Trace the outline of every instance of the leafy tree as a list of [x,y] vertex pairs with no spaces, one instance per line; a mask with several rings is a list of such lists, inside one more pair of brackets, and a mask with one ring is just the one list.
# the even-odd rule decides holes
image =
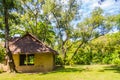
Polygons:
[[[22,1],[14,0],[15,1],[9,0],[4,0],[4,5],[2,1],[0,3],[0,11],[1,9],[0,16],[0,37],[3,38],[5,37],[6,41],[6,48],[8,49],[7,52],[10,52],[8,48],[9,48],[8,42],[11,36],[15,36],[16,34],[21,35],[25,34],[25,32],[29,32],[36,36],[37,37],[42,41],[50,45],[56,49],[57,50],[59,50],[59,53],[62,53],[62,58],[64,62],[64,64],[74,63],[81,64],[88,64],[102,62],[109,63],[118,61],[118,53],[114,55],[110,53],[115,53],[119,50],[115,47],[112,47],[112,45],[117,45],[115,40],[111,45],[109,41],[106,43],[102,42],[102,38],[99,36],[104,36],[117,26],[118,30],[119,28],[119,14],[114,16],[104,15],[103,14],[103,10],[100,8],[95,8],[92,12],[90,16],[91,17],[86,18],[78,23],[76,23],[76,20],[80,18],[80,12],[77,11],[80,9],[81,4],[81,0],[68,0],[66,4],[66,2],[62,2],[62,0],[20,0]],[[113,60],[113,57],[117,57],[117,60]],[[61,63],[62,63],[61,58],[58,58],[58,63],[60,59]],[[96,41],[96,39],[97,38],[100,40]],[[104,3],[104,0],[100,1]],[[16,9],[18,8],[19,10]]]
[[[80,22],[78,25],[78,27],[75,32],[76,32],[76,35],[78,39],[80,42],[78,46],[73,54],[72,58],[76,55],[80,47],[85,43],[86,43],[92,39],[96,38],[96,37],[100,36],[101,33],[98,31],[97,30],[102,24],[103,26],[104,17],[102,15],[102,10],[99,8],[95,9],[92,13],[92,16],[90,18],[86,18],[85,21]],[[101,29],[100,30],[101,32]]]
[[84,45],[80,48],[78,52],[74,57],[73,60],[72,58],[74,64],[116,64],[118,65],[120,61],[120,52],[119,48],[120,48],[119,44],[120,44],[119,42],[120,34],[119,32],[115,33],[107,34],[106,35],[98,37],[99,38],[94,39],[88,43]]
[[68,46],[67,43],[69,42],[73,35],[73,29],[72,25],[73,27],[72,23],[71,25],[72,21],[77,17],[75,16],[79,17],[77,13],[78,8],[81,4],[76,3],[80,1],[74,0],[68,0],[67,3],[61,2],[63,1],[53,0],[45,0],[45,4],[43,5],[43,9],[44,15],[45,15],[49,17],[47,20],[53,24],[54,24],[56,32],[56,42],[58,45],[58,49],[60,50],[59,52],[63,54],[64,65],[66,62],[67,53],[68,49],[71,45]]
[[43,13],[42,14],[42,9],[43,1],[39,0],[23,0],[21,1],[22,7],[23,9],[22,14],[17,14],[13,13],[18,16],[19,15],[18,19],[20,24],[18,25],[13,25],[15,26],[11,28],[11,32],[16,32],[16,33],[12,33],[13,37],[17,32],[17,34],[22,35],[26,33],[24,32],[29,32],[36,36],[37,37],[42,41],[52,46],[54,45],[52,44],[54,41],[55,36],[55,32],[54,32],[53,28],[46,19],[46,15],[45,17]]
[[117,33],[107,34],[107,35],[99,37],[99,38],[92,41],[90,45],[92,49],[92,53],[95,54],[94,57],[95,57],[96,54],[97,59],[99,59],[98,63],[99,61],[99,63],[110,64],[114,64],[114,61],[116,61],[115,56],[117,58],[117,62],[120,58],[119,55],[119,48],[118,50],[119,46],[119,39],[118,41],[119,37],[119,32]]
[[10,12],[17,10],[15,9],[17,9],[17,5],[15,4],[19,1],[13,0],[15,1],[9,0],[1,0],[0,3],[1,10],[3,11],[3,13],[1,12],[1,15],[4,22],[3,21],[4,25],[3,26],[5,30],[5,45],[6,51],[8,58],[8,64],[10,71],[10,72],[15,71],[16,73],[16,71],[13,58],[11,52],[9,48],[9,41],[10,37],[9,32],[10,31],[9,27],[9,23],[10,15],[9,16]]

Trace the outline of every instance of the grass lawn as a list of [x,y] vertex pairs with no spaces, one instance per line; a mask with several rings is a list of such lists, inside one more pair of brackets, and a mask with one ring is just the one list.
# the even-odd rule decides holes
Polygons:
[[67,66],[64,68],[59,68],[54,71],[47,73],[0,73],[0,80],[120,80],[120,66],[110,65],[76,65],[74,66]]

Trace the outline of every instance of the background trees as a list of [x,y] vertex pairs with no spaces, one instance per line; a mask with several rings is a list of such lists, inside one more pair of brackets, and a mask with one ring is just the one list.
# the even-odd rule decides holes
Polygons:
[[[69,41],[71,41],[72,38],[74,33],[73,32],[74,24],[72,24],[73,22],[71,21],[75,21],[76,16],[77,17],[80,17],[78,11],[79,6],[80,8],[81,2],[78,0],[68,0],[66,4],[64,1],[62,1],[46,0],[44,6],[43,4],[43,9],[44,15],[45,15],[49,18],[47,19],[54,27],[54,29],[56,33],[56,45],[59,46],[55,49],[59,49],[59,53],[61,53],[63,58],[64,64],[66,63],[66,60],[68,48],[72,47],[70,46],[72,45],[68,45]],[[80,3],[77,3],[78,2]]]
[[[81,19],[81,15],[83,15],[78,11],[81,9],[81,5],[84,4],[81,0],[68,0],[67,2],[60,0],[23,0],[19,1],[15,0],[14,1],[8,0],[7,1],[7,6],[0,2],[0,11],[1,9],[0,16],[0,38],[2,39],[6,39],[8,45],[8,41],[10,37],[20,36],[26,33],[26,32],[30,32],[31,33],[40,39],[40,40],[49,45],[55,49],[60,53],[59,59],[57,59],[57,63],[60,63],[60,60],[62,64],[82,64],[103,63],[113,63],[118,64],[119,62],[119,32],[115,34],[112,33],[112,30],[116,30],[115,29],[119,31],[119,24],[120,20],[119,18],[119,14],[113,15],[106,15],[102,12],[105,12],[100,8],[99,7],[94,9],[89,16],[83,19]],[[5,17],[8,17],[7,22],[5,20],[5,23],[3,22]],[[6,16],[5,14],[5,7],[8,11]],[[8,37],[5,37],[5,33],[7,30],[8,32],[6,35]],[[7,27],[9,28],[5,28],[5,26]],[[15,6],[10,6],[13,5]]]

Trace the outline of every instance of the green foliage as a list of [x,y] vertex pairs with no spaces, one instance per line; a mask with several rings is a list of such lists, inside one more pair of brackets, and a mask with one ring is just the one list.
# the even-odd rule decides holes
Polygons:
[[[114,64],[120,65],[120,50],[118,49],[119,50],[116,49],[113,54],[112,56],[112,60],[111,63]],[[119,46],[119,48],[120,48],[120,47]]]
[[[45,42],[50,45],[50,43],[51,45],[53,41],[54,43],[55,36],[55,32],[53,30],[52,26],[49,25],[45,23],[41,22],[39,22],[38,25],[38,30],[37,37],[43,42]],[[40,34],[42,35],[39,35]]]
[[[100,38],[95,39],[81,47],[78,52],[74,57],[72,61],[73,64],[120,64],[120,45],[119,47],[120,43],[119,41],[120,37],[120,33],[118,32],[116,33],[108,34],[104,36],[98,37]],[[71,54],[67,55],[70,56],[70,55]],[[74,49],[73,47],[72,50]]]
[[[98,64],[96,63],[103,64],[119,64],[120,52],[119,50],[120,46],[120,40],[119,42],[120,37],[120,33],[111,34],[105,35],[109,32],[116,26],[119,31],[120,27],[120,14],[116,15],[110,15],[112,16],[107,15],[103,15],[103,10],[99,7],[94,9],[91,13],[91,15],[78,23],[77,24],[74,22],[76,18],[80,18],[79,12],[78,8],[82,5],[80,1],[79,4],[77,0],[68,0],[67,3],[62,3],[62,0],[13,0],[15,1],[10,0],[6,0],[7,2],[7,7],[9,10],[9,18],[10,36],[13,37],[17,34],[20,35],[26,34],[24,33],[29,32],[31,33],[37,37],[42,41],[48,44],[54,48],[60,53],[60,57],[56,57],[56,64]],[[5,26],[3,22],[4,21],[3,8],[2,2],[0,1],[0,29],[0,39],[5,38],[5,30],[4,28]]]
[[55,64],[58,65],[63,65],[63,61],[61,57],[59,56],[58,55],[55,59]]
[[[8,10],[8,14],[9,14],[7,18],[8,18],[8,20],[9,28],[13,27],[15,25],[13,24],[18,24],[19,22],[17,13],[18,14],[19,14],[22,8],[21,7],[21,2],[18,0],[13,0],[15,1],[11,0],[0,0],[0,38],[5,39],[5,27],[4,16],[5,18],[4,12],[4,8],[5,6]],[[12,31],[12,34],[18,32],[16,31],[14,31],[13,33]],[[3,2],[4,1],[7,3],[3,4]],[[10,34],[9,36],[11,36],[11,31]],[[14,29],[13,28],[11,29],[10,30]],[[12,36],[13,36],[14,35],[12,35]],[[8,29],[8,30],[9,30],[9,29]]]

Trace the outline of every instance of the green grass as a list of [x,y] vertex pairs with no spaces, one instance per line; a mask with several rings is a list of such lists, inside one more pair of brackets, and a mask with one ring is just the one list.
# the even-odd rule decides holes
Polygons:
[[0,80],[120,80],[120,66],[110,65],[79,65],[81,66],[77,65],[75,66],[67,66],[64,68],[58,68],[54,71],[47,73],[0,73]]

